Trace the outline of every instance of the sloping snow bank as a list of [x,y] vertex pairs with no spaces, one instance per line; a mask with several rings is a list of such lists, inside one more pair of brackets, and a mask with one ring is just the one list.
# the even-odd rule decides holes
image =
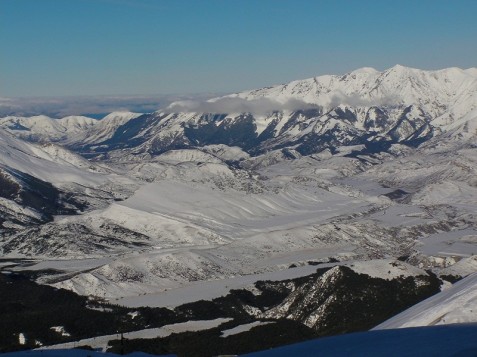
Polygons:
[[475,356],[477,352],[477,324],[460,324],[456,325],[423,327],[362,332],[323,338],[249,354],[245,355],[261,357],[271,356],[275,357],[290,356],[310,357],[315,356],[433,356]]
[[477,322],[477,272],[451,286],[452,287],[437,294],[408,309],[392,318],[375,327],[373,330],[392,329],[410,327],[440,325],[448,324]]

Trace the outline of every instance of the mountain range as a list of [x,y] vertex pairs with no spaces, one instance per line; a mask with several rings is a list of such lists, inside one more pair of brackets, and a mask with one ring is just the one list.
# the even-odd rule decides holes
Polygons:
[[473,68],[465,70],[454,68],[436,71],[425,71],[398,66],[382,72],[366,67],[341,76],[328,75],[293,82],[283,85],[238,93],[201,102],[186,101],[173,103],[167,108],[150,114],[138,115],[131,113],[112,113],[100,121],[79,117],[68,117],[58,120],[49,119],[42,116],[29,118],[7,117],[0,120],[0,126],[22,138],[60,142],[81,153],[105,153],[126,148],[136,155],[145,153],[155,155],[171,150],[218,144],[237,146],[252,155],[258,155],[275,149],[292,149],[304,155],[316,153],[328,148],[361,144],[373,147],[399,143],[416,146],[434,137],[447,133],[454,137],[475,137],[475,125],[477,94],[477,70]]

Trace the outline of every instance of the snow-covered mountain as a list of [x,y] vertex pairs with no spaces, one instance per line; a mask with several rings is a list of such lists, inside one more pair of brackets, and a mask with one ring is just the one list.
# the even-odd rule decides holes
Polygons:
[[451,68],[435,71],[425,71],[397,65],[382,72],[369,68],[362,68],[343,75],[327,75],[291,82],[287,84],[238,93],[201,102],[186,101],[173,103],[165,110],[143,115],[124,112],[113,113],[99,121],[82,117],[71,117],[58,120],[42,117],[23,118],[9,117],[0,119],[0,125],[21,137],[31,140],[47,139],[61,142],[78,151],[91,154],[127,148],[134,154],[142,153],[157,154],[173,149],[222,144],[239,147],[249,153],[255,155],[277,148],[293,148],[301,154],[308,154],[339,146],[363,144],[370,150],[379,150],[391,143],[403,143],[414,146],[444,133],[453,138],[475,138],[475,122],[477,106],[477,79],[475,67],[466,70]]
[[101,187],[111,187],[113,174],[111,169],[88,161],[82,157],[62,147],[52,143],[40,144],[26,142],[1,129],[0,130],[0,230],[3,239],[6,232],[19,232],[24,228],[51,221],[55,215],[70,214],[77,214],[91,206],[104,205],[118,195],[103,191]]
[[206,102],[174,102],[169,108],[122,123],[108,139],[102,137],[86,142],[72,139],[69,144],[78,149],[101,152],[127,148],[136,154],[141,153],[157,154],[172,149],[218,144],[237,146],[254,155],[278,148],[292,148],[304,155],[343,145],[365,144],[370,150],[377,150],[390,143],[403,143],[414,146],[442,133],[452,132],[453,136],[475,137],[473,126],[477,104],[477,79],[474,69],[463,70],[452,68],[436,71],[426,71],[398,66],[380,72],[366,67],[341,76],[322,76],[293,82],[283,85],[249,91],[212,99]]
[[416,105],[435,118],[450,110],[457,119],[474,109],[476,104],[476,73],[475,68],[464,70],[457,68],[451,68],[435,71],[428,71],[410,68],[397,65],[389,69],[381,72],[371,68],[362,68],[340,76],[328,75],[295,81],[284,85],[244,92],[229,96],[248,99],[266,98],[285,103],[292,98],[321,106],[327,111],[339,105],[364,107],[379,106],[405,106]]
[[96,121],[94,126],[87,127],[80,133],[75,133],[69,136],[64,142],[66,145],[70,142],[80,142],[84,144],[95,143],[104,141],[110,139],[113,135],[117,128],[132,119],[139,117],[141,114],[137,113],[125,112],[112,112],[99,121]]
[[21,117],[11,116],[0,118],[0,127],[9,132],[21,138],[31,141],[45,141],[49,142],[54,141],[61,141],[67,139],[69,136],[81,133],[87,130],[96,124],[98,120],[82,116],[70,116],[59,119],[55,119],[42,115],[29,117]]
[[20,171],[36,177],[42,180],[55,184],[76,183],[85,185],[90,184],[99,184],[105,181],[105,177],[99,174],[108,171],[97,164],[91,162],[61,146],[51,143],[46,143],[40,144],[27,142],[17,138],[11,134],[0,129],[0,165],[6,167]]

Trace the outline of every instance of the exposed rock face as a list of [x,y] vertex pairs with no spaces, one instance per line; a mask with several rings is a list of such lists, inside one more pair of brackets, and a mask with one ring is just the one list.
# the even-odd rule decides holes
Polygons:
[[293,287],[289,295],[279,304],[263,313],[263,317],[270,318],[286,318],[301,322],[307,326],[316,330],[321,334],[332,334],[362,330],[373,327],[387,316],[392,316],[421,300],[439,291],[440,282],[437,277],[428,275],[401,277],[389,280],[371,277],[367,275],[357,273],[350,268],[341,266],[337,266],[321,274],[316,274],[303,281],[293,283]]

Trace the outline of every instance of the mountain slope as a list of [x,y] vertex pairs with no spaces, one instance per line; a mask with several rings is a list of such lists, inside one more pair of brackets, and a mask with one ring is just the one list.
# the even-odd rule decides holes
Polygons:
[[[10,235],[21,232],[21,228],[44,223],[51,221],[55,215],[66,215],[77,214],[89,207],[105,205],[116,196],[121,194],[119,189],[120,183],[112,184],[111,180],[114,176],[111,170],[87,161],[82,157],[54,144],[45,144],[41,145],[25,142],[0,129],[0,229],[2,233],[2,239],[6,238],[4,229],[8,230]],[[101,187],[116,186],[118,192],[114,194],[104,192]]]
[[322,338],[248,354],[245,356],[254,357],[277,357],[296,356],[311,357],[319,355],[339,356],[344,355],[369,356],[413,356],[417,355],[426,356],[473,356],[477,348],[475,336],[477,329],[476,323],[468,325],[459,325],[413,328],[405,329],[362,332]]
[[81,184],[86,184],[93,183],[98,184],[105,181],[105,177],[94,172],[101,172],[100,168],[90,163],[80,156],[54,144],[47,144],[41,145],[29,143],[19,139],[8,133],[0,129],[0,165],[26,173],[48,182],[57,183],[75,182]]
[[82,132],[74,133],[78,135],[70,135],[64,142],[65,145],[77,143],[86,144],[100,142],[111,138],[117,128],[132,119],[139,117],[142,114],[127,112],[113,112],[96,122],[94,126],[87,127]]
[[229,96],[247,99],[267,98],[276,100],[283,103],[291,98],[302,100],[307,103],[317,104],[328,110],[339,105],[368,107],[375,106],[397,105],[407,106],[414,105],[418,106],[435,118],[439,117],[444,111],[451,109],[455,117],[461,117],[477,106],[477,77],[474,69],[463,70],[458,68],[451,68],[435,71],[420,70],[397,65],[385,71],[379,72],[371,68],[364,68],[356,70],[341,76],[333,75],[328,75],[295,81],[283,85],[239,93]]

